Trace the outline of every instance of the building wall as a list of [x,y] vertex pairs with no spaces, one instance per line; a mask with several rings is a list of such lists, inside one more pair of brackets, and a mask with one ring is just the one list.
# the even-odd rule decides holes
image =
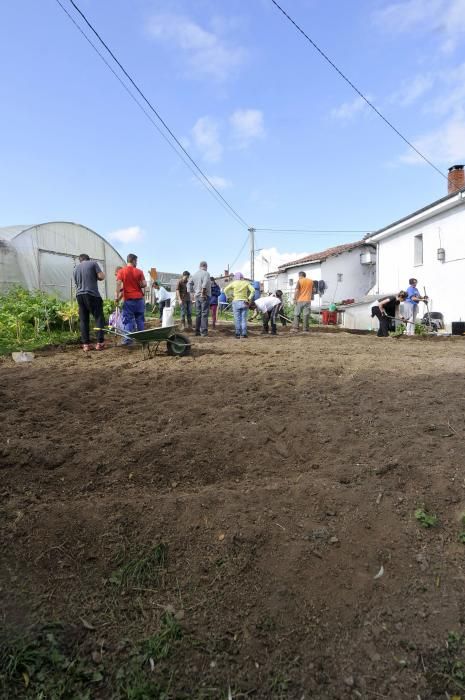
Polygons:
[[373,298],[373,300],[362,303],[352,305],[346,308],[342,316],[342,323],[343,327],[348,329],[371,330],[378,330],[378,320],[371,317],[371,307],[377,304],[377,300]]
[[321,279],[321,272],[322,268],[320,263],[307,263],[300,266],[287,269],[279,272],[277,280],[276,289],[280,289],[292,299],[298,279],[299,272],[304,271],[308,277],[314,280]]
[[[376,264],[361,264],[360,259],[361,253],[375,249],[366,247],[344,252],[339,255],[332,256],[320,263],[309,263],[280,272],[278,276],[277,287],[290,294],[294,293],[299,271],[303,271],[313,280],[324,280],[327,287],[321,298],[321,304],[327,304],[350,298],[356,299],[365,296],[375,283],[376,279]],[[320,305],[320,298],[317,294],[314,301],[316,305]],[[342,279],[337,278],[342,274]]]
[[[371,248],[358,248],[351,251],[347,251],[339,255],[330,257],[322,263],[322,279],[327,283],[327,288],[322,297],[322,303],[327,304],[334,301],[337,302],[350,298],[357,299],[366,295],[376,282],[376,264],[362,264],[360,261],[361,253],[372,250]],[[342,275],[342,280],[338,282],[338,275]]]
[[[463,282],[465,275],[465,203],[455,208],[439,214],[423,223],[419,223],[388,238],[379,241],[378,258],[378,272],[377,289],[380,295],[408,287],[409,278],[414,277],[418,279],[418,287],[422,294],[424,285],[430,298],[430,310],[443,312],[447,330],[452,321],[465,320],[465,296]],[[423,262],[415,264],[415,237],[421,235],[423,239]],[[441,246],[445,251],[445,263],[437,260],[437,251]],[[423,315],[426,307],[421,303],[419,314]]]

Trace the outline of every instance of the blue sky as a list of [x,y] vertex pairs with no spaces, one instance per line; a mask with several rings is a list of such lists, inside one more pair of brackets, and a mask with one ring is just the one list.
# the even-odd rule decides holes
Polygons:
[[[258,228],[376,229],[446,194],[447,182],[416,156],[358,97],[267,0],[78,0],[82,8],[194,158],[247,223]],[[53,0],[17,0],[0,4],[0,226],[62,219],[77,221],[110,238],[121,253],[138,252],[143,267],[174,271],[196,268],[199,259],[208,259],[210,271],[218,273],[235,259],[248,233],[210,197],[168,146]],[[282,0],[281,4],[368,97],[440,169],[465,161],[465,0],[333,0]],[[313,235],[258,232],[255,245],[271,264],[357,238],[358,234]],[[247,265],[247,246],[234,267]]]

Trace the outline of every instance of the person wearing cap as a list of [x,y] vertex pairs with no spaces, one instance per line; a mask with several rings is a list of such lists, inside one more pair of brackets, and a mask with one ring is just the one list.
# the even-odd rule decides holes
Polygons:
[[254,299],[255,291],[254,287],[246,280],[241,272],[237,272],[234,276],[234,281],[230,282],[224,289],[224,293],[228,296],[232,296],[232,304],[234,317],[236,338],[247,338],[247,321],[249,305]]
[[199,265],[199,269],[192,277],[190,284],[191,291],[194,295],[196,314],[196,324],[195,335],[206,337],[208,334],[208,319],[211,290],[211,283],[207,262],[201,261]]
[[[181,319],[181,324],[182,330],[188,330],[192,331],[192,303],[188,285],[190,276],[190,272],[186,270],[182,273],[182,277],[178,281],[176,289],[176,298],[180,305]],[[187,322],[187,329],[186,326],[186,320]]]
[[254,300],[255,308],[262,313],[263,329],[262,333],[267,334],[269,331],[269,323],[271,323],[271,334],[276,335],[277,333],[276,320],[280,311],[282,308],[282,290],[277,290],[274,294]]

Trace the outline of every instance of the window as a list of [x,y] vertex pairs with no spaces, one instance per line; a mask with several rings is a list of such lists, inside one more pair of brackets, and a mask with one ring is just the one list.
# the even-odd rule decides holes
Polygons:
[[419,234],[414,237],[414,266],[423,265],[423,235]]
[[292,287],[294,283],[293,279],[291,278],[287,281],[289,282],[289,286]]
[[337,282],[342,282],[343,280],[343,274],[341,273],[337,273]]

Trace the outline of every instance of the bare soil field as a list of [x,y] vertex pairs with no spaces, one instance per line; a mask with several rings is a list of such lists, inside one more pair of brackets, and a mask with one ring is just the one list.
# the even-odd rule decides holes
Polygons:
[[386,698],[423,700],[465,696],[465,560],[465,456],[465,343],[464,339],[380,338],[331,332],[263,337],[256,328],[247,340],[236,340],[228,327],[194,340],[192,357],[175,358],[162,354],[145,361],[140,351],[115,347],[85,356],[77,347],[38,353],[33,363],[19,366],[6,358],[0,365],[1,428],[0,459],[0,593],[1,601],[0,698],[122,700],[235,698],[290,699]]

